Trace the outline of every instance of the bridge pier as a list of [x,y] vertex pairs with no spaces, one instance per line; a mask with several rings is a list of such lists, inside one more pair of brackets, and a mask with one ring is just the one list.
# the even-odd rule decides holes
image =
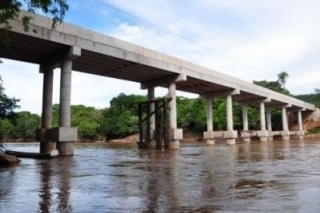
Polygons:
[[260,137],[260,141],[262,142],[266,142],[267,141],[268,133],[266,130],[266,126],[265,113],[265,105],[263,101],[261,102],[260,103],[260,131],[258,133],[258,137]]
[[215,143],[214,138],[213,125],[212,104],[212,100],[211,98],[207,98],[206,101],[206,107],[207,125],[207,132],[204,132],[203,136],[206,141],[207,144],[210,145],[214,145]]
[[[150,143],[149,148],[154,149],[156,148],[155,133],[154,135],[155,129],[155,114],[154,114],[150,116]],[[154,87],[148,87],[148,100],[151,101],[155,100],[155,92]],[[156,103],[152,102],[150,104],[150,112],[154,112],[155,110],[155,104]]]
[[228,141],[226,141],[228,145],[232,145],[235,144],[237,136],[237,131],[234,131],[233,128],[233,118],[232,101],[232,96],[233,95],[229,94],[226,99],[227,123],[227,130],[228,131],[224,132],[224,138]]
[[176,84],[175,82],[171,82],[169,85],[169,97],[173,98],[172,99],[169,103],[169,108],[170,108],[169,112],[169,116],[170,134],[170,142],[171,140],[170,148],[173,149],[179,149],[180,147],[180,142],[179,140],[183,139],[183,133],[182,129],[178,129],[177,126],[177,119],[176,100]]
[[60,155],[74,155],[74,150],[73,143],[77,138],[77,128],[71,128],[71,90],[72,68],[72,59],[64,59],[61,64],[61,69],[60,92],[60,98],[59,121],[59,127],[56,133],[58,137],[57,144],[57,148]]
[[283,106],[281,110],[282,114],[282,123],[283,131],[281,133],[283,140],[290,140],[290,134],[288,126],[288,123],[286,110],[286,106],[284,106],[284,108]]
[[53,83],[53,78],[54,74],[52,68],[48,68],[43,71],[43,88],[42,109],[42,124],[41,129],[37,130],[36,134],[37,140],[38,141],[40,141],[40,153],[49,153],[54,150],[56,149],[56,142],[51,140],[50,136],[50,132],[52,128],[52,105]]
[[248,113],[247,115],[247,105],[242,105],[242,109],[243,125],[243,131],[241,132],[241,136],[244,142],[250,142],[251,140],[250,136],[251,136],[249,132]]
[[299,138],[299,139],[303,139],[304,138],[304,134],[302,122],[302,110],[298,110],[297,112],[298,120],[299,132],[298,130],[297,134]]
[[269,141],[273,141],[272,125],[271,114],[271,110],[269,109],[266,110],[267,124],[268,135],[267,140]]

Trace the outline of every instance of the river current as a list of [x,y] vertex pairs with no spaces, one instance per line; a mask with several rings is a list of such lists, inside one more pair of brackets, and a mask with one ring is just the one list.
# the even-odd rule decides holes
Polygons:
[[[195,143],[181,144],[180,150],[170,151],[142,150],[137,149],[135,144],[102,144],[76,145],[75,156],[71,157],[61,157],[49,160],[40,160],[21,158],[21,163],[17,166],[9,168],[0,168],[0,212],[7,213],[21,212],[25,213],[32,212],[291,212],[320,212],[320,140],[290,140],[292,141],[255,142],[238,144],[230,146],[223,144],[208,146],[203,143]],[[7,149],[23,151],[38,151],[38,144],[6,144]]]

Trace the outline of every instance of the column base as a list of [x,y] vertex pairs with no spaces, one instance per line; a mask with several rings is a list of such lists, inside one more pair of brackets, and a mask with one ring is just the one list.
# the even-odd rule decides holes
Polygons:
[[209,145],[214,145],[215,144],[215,140],[213,139],[206,139],[206,144]]
[[170,149],[179,149],[180,147],[180,141],[178,140],[171,140],[170,147]]
[[156,149],[156,141],[154,140],[150,140],[149,149]]
[[74,143],[72,142],[57,142],[57,148],[59,152],[59,155],[62,156],[73,156],[74,154]]
[[299,135],[298,138],[300,139],[304,139],[304,136],[303,135]]
[[268,141],[267,138],[269,137],[262,136],[264,137],[260,137],[260,142],[267,142]]
[[273,136],[268,136],[267,139],[269,141],[273,141]]
[[249,137],[245,137],[244,139],[243,137],[243,142],[247,142],[245,143],[251,142],[251,138]]
[[226,139],[227,146],[228,145],[232,145],[236,144],[236,140],[233,138],[229,139]]
[[56,150],[56,142],[40,142],[40,153],[50,153],[51,151]]
[[282,138],[285,142],[286,141],[290,140],[290,136],[288,135],[283,135]]

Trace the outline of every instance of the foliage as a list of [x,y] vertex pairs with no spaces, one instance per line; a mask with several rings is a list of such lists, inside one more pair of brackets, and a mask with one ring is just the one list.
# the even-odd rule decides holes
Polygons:
[[23,112],[18,112],[16,118],[13,123],[14,126],[13,131],[13,138],[33,139],[34,137],[35,139],[35,133],[36,129],[39,129],[41,125],[41,118],[39,115],[30,113],[31,112],[21,111]]
[[282,84],[282,85],[285,90],[285,85],[288,77],[289,77],[288,73],[284,71],[283,71],[277,75],[278,77],[278,82]]
[[320,129],[318,128],[312,128],[308,130],[308,133],[311,134],[319,134],[320,133]]
[[287,95],[291,96],[290,92],[288,90],[281,86],[280,82],[278,81],[268,81],[262,80],[264,81],[253,81],[254,84],[264,87],[277,92]]
[[0,119],[0,140],[5,136],[10,137],[8,136],[12,136],[14,128],[13,124],[12,124],[11,120],[10,120],[6,118],[4,119]]
[[14,98],[10,98],[4,93],[5,91],[4,86],[3,88],[2,82],[1,75],[0,78],[0,119],[8,118],[12,118],[14,115],[14,109],[19,108],[18,103],[21,100]]
[[296,95],[295,98],[299,99],[306,102],[313,104],[317,107],[319,108],[320,106],[320,91],[319,89],[315,89],[315,93],[314,94],[310,94]]
[[137,103],[142,102],[147,100],[147,96],[137,95],[126,95],[122,93],[120,95],[114,98],[110,102],[110,108],[108,109],[102,110],[102,118],[100,122],[100,133],[104,134],[108,139],[112,138],[121,137],[134,133],[138,133],[138,107]]
[[[64,18],[66,12],[68,11],[69,7],[66,0],[27,0],[23,1],[15,0],[0,0],[0,24],[4,24],[4,35],[1,36],[1,41],[6,44],[8,41],[8,32],[12,27],[9,20],[17,19],[19,17],[20,11],[22,7],[26,7],[27,11],[34,14],[37,9],[48,15],[52,18],[53,22],[52,23],[52,29],[56,28],[57,23],[61,23]],[[30,30],[30,22],[32,19],[32,15],[25,15],[22,17],[23,27],[26,32]]]

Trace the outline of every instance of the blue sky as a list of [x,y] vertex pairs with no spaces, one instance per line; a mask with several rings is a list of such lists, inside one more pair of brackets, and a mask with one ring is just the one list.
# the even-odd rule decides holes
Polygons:
[[[255,80],[276,80],[279,72],[286,71],[289,75],[286,87],[294,94],[313,93],[315,88],[320,88],[319,82],[320,54],[320,14],[318,10],[320,2],[316,0],[301,1],[297,0],[258,0],[254,1],[250,0],[160,0],[88,0],[84,1],[74,0],[69,0],[69,9],[64,21],[83,27],[184,59],[215,70],[251,82]],[[38,65],[34,65],[2,59],[4,63],[0,65],[0,74],[3,79],[7,94],[21,99],[21,109],[41,114],[42,87],[42,75],[38,71]],[[120,93],[133,94],[146,94],[138,84],[74,72],[72,82],[72,104],[82,104],[99,108],[109,107],[109,100]],[[59,87],[59,70],[55,70],[54,103],[58,103]],[[156,89],[156,95],[160,96],[165,95],[167,91],[163,89]],[[194,94],[189,97],[198,97]],[[154,24],[151,25],[141,20]]]

